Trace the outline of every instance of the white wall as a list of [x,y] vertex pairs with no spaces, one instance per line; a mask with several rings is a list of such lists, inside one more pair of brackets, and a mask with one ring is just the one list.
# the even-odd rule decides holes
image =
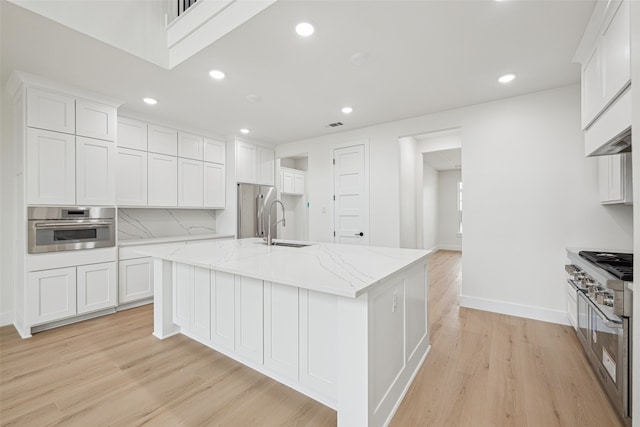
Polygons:
[[45,0],[8,0],[22,7],[57,22],[163,67],[168,68],[169,64],[169,55],[167,45],[167,35],[165,27],[165,13],[171,18],[176,15],[176,2],[172,0],[134,1],[108,1],[98,2],[94,1],[60,0],[53,1]]
[[438,174],[438,244],[439,249],[458,250],[462,249],[461,237],[458,234],[458,183],[462,180],[461,170],[452,170],[450,171],[440,171]]
[[423,163],[423,168],[422,203],[423,207],[421,216],[423,224],[423,248],[428,250],[437,249],[439,236],[438,235],[438,194],[439,184],[438,180],[439,176],[438,171],[436,170],[427,163]]
[[[365,138],[370,141],[371,180],[370,221],[371,245],[399,247],[399,179],[400,151],[397,141],[400,136],[422,134],[444,129],[461,127],[463,146],[462,159],[465,190],[465,215],[462,301],[463,305],[558,322],[566,322],[564,280],[565,246],[586,246],[630,250],[632,246],[632,207],[605,207],[598,203],[597,168],[594,159],[584,159],[584,143],[580,125],[580,90],[578,84],[565,87],[331,135],[280,145],[275,149],[278,158],[306,151],[309,155],[310,240],[325,240],[329,237],[330,145]],[[523,274],[522,265],[530,265],[529,274]]]
[[[400,232],[400,242],[399,246],[405,248],[418,248],[417,235],[418,222],[417,210],[416,195],[419,190],[416,184],[417,166],[416,159],[420,157],[417,148],[417,143],[415,139],[411,137],[399,138],[400,162],[400,167],[399,200],[400,206],[399,210],[400,218],[399,228]],[[371,191],[375,191],[374,187]]]

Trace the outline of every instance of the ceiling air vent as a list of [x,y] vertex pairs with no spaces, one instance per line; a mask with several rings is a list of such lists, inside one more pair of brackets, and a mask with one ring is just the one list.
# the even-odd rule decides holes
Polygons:
[[327,125],[327,127],[331,127],[334,128],[340,126],[344,125],[343,124],[342,122],[333,122],[335,123],[331,123]]

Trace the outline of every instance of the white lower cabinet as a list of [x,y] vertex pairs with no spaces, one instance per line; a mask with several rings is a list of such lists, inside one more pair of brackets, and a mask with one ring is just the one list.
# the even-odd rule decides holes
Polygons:
[[117,284],[116,262],[109,262],[107,263],[77,266],[77,314],[82,314],[117,306]]
[[151,297],[153,296],[153,258],[148,257],[138,258],[122,260],[119,261],[118,300],[119,304],[127,303]]
[[100,263],[55,269],[36,271],[28,273],[29,323],[35,325],[64,319],[79,314],[84,314],[117,306],[117,293],[116,266],[115,262]]
[[167,207],[177,206],[177,172],[178,166],[177,157],[160,154],[150,153],[148,155],[148,206],[169,206]]
[[211,332],[211,299],[210,295],[211,291],[211,270],[198,267],[194,267],[194,275],[192,295],[193,305],[191,321],[192,326],[192,330],[195,336],[205,340],[210,340]]
[[34,325],[62,319],[72,316],[76,314],[76,267],[65,268],[55,269],[32,272],[28,273],[28,290],[27,294],[29,311],[29,316],[28,323]]
[[270,282],[264,282],[264,365],[283,376],[298,380],[299,353],[298,355],[299,341],[298,318],[298,288]]
[[193,301],[192,293],[194,276],[194,267],[183,264],[174,264],[173,276],[175,285],[173,289],[173,319],[175,324],[185,328],[191,331],[191,316]]
[[235,279],[233,274],[216,271],[211,271],[211,278],[211,341],[229,350],[234,351],[235,347]]
[[261,280],[240,276],[235,276],[235,352],[240,355],[256,363],[263,364],[263,350],[264,346],[263,337],[263,283]]

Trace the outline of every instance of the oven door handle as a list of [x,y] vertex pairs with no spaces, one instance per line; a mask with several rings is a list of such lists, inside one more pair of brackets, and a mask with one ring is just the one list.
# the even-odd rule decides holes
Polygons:
[[62,222],[60,223],[52,223],[46,222],[48,223],[35,223],[35,227],[43,229],[52,228],[78,229],[83,229],[98,226],[110,226],[113,224],[109,222],[96,222],[74,223],[70,223],[72,224]]
[[596,313],[604,322],[607,327],[614,329],[623,329],[624,326],[622,322],[619,322],[609,318],[606,315],[596,304],[583,294],[583,297],[588,304],[594,309]]

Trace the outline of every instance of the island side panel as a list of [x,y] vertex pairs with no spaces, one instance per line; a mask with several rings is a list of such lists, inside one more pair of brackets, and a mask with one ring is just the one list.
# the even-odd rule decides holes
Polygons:
[[389,424],[414,378],[427,355],[429,348],[427,309],[427,274],[426,257],[423,261],[409,266],[383,281],[369,293],[369,368],[369,426],[384,426]]
[[175,334],[180,332],[180,327],[173,323],[173,262],[157,258],[154,258],[154,330],[153,335],[160,339],[164,339]]

